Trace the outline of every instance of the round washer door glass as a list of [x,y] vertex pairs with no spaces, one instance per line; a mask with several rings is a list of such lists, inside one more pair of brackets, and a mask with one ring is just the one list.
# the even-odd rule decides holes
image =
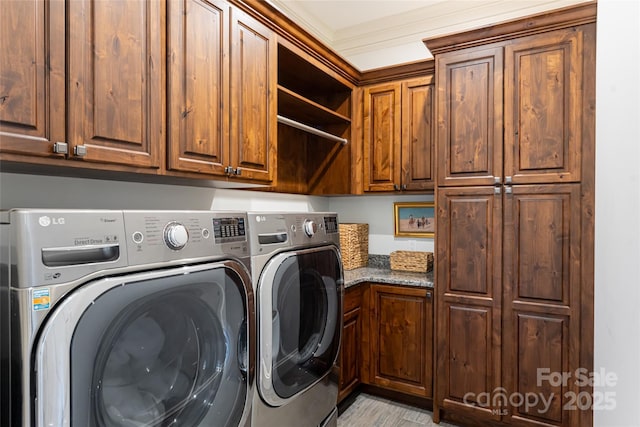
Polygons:
[[[280,399],[287,399],[305,390],[330,372],[337,356],[339,346],[340,332],[342,270],[337,252],[333,247],[297,252],[286,257],[279,265],[275,274],[271,291],[271,304],[272,372],[273,389]],[[261,310],[269,308],[260,305]]]
[[72,426],[105,427],[178,426],[182,427],[237,426],[241,420],[247,399],[247,297],[241,277],[233,269],[221,267],[213,269],[125,283],[102,294],[82,315],[74,332],[71,349]]

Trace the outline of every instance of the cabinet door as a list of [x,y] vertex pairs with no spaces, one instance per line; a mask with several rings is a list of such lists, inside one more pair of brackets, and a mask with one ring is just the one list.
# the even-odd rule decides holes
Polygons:
[[431,397],[432,368],[431,364],[432,338],[432,311],[431,292],[423,288],[410,288],[373,284],[370,289],[371,329],[371,353],[370,382],[378,386],[422,397]]
[[518,39],[505,47],[505,147],[504,158],[505,176],[512,176],[513,183],[579,182],[581,173],[580,169],[582,147],[581,120],[583,100],[583,30],[568,29]]
[[439,160],[437,175],[439,186],[493,185],[497,179],[500,183],[502,177],[503,117],[503,55],[502,46],[480,50],[473,48],[442,54],[436,58],[437,113],[438,131],[437,156]]
[[168,51],[169,55],[168,82],[168,108],[169,114],[168,127],[168,167],[175,170],[188,171],[220,175],[225,175],[224,168],[229,165],[229,118],[228,114],[229,88],[229,6],[226,2],[218,0],[173,0],[169,2],[168,25]]
[[434,404],[438,407],[486,422],[500,419],[499,409],[495,409],[483,398],[501,386],[501,304],[502,204],[501,195],[495,194],[493,187],[465,187],[461,188],[439,188],[437,193],[436,278],[438,296],[436,344],[436,398]]
[[235,168],[239,168],[240,176],[255,181],[271,182],[275,178],[277,137],[277,46],[275,33],[245,13],[236,8],[231,8],[231,21],[231,108],[229,114],[231,125],[231,165]]
[[48,157],[52,156],[65,157],[60,154],[53,154],[53,142],[65,142],[65,7],[64,1],[25,0],[21,1],[0,1],[0,152]]
[[343,308],[344,312],[340,354],[338,361],[340,370],[339,379],[339,388],[338,401],[342,400],[346,397],[360,384],[362,355],[362,346],[363,322],[362,313],[366,311],[363,301],[363,297],[365,286],[361,284],[350,287],[345,290]]
[[401,173],[401,89],[400,83],[390,83],[366,87],[364,93],[364,191],[392,191],[400,189]]
[[338,402],[350,394],[360,382],[360,347],[362,322],[361,315],[361,308],[358,307],[345,314],[344,319],[339,363],[340,369],[339,391]]
[[67,2],[69,18],[68,71],[69,96],[68,103],[68,139],[72,148],[85,148],[87,153],[82,158],[86,161],[127,165],[145,168],[158,168],[165,144],[164,134],[162,70],[165,66],[161,44],[164,3],[157,1],[116,1],[87,0]]
[[[505,414],[511,422],[517,421],[518,425],[553,426],[574,426],[579,424],[579,405],[585,405],[584,400],[576,399],[580,392],[576,375],[580,366],[580,323],[579,319],[581,287],[580,268],[580,184],[575,184],[536,185],[513,186],[513,195],[505,195],[504,253],[503,350],[504,387],[509,395],[536,396],[536,400],[520,405],[507,407]],[[562,374],[569,374],[565,382],[557,380]]]
[[433,108],[435,84],[434,76],[418,79],[402,83],[402,180],[401,189],[406,190],[429,190],[434,188],[434,143]]

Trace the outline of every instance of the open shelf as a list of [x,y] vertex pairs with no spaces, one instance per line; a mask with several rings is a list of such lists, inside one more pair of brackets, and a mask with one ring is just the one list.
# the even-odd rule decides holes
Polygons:
[[351,124],[350,118],[313,101],[278,84],[278,114],[301,122],[310,125],[323,124],[321,125],[334,124]]

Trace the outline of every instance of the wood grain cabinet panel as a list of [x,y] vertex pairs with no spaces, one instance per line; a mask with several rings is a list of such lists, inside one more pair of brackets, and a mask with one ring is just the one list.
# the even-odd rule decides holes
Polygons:
[[[592,388],[575,382],[578,369],[593,370],[593,211],[595,164],[595,4],[585,4],[424,42],[435,55],[437,82],[437,187],[436,256],[437,308],[436,359],[437,373],[434,418],[437,422],[442,414],[471,424],[572,427],[593,425],[593,406],[574,404],[579,395],[591,397]],[[473,398],[480,391],[489,393],[484,401],[464,401],[460,393],[468,391]],[[572,376],[564,385],[540,377],[541,371],[557,377]],[[470,329],[476,330],[483,338],[468,335]],[[539,398],[537,404],[516,399]]]
[[338,403],[346,397],[355,390],[361,381],[361,372],[363,345],[363,314],[366,310],[366,306],[363,302],[363,296],[365,285],[356,285],[346,289],[345,294],[343,308],[344,312],[343,317],[343,327],[340,354],[338,359],[339,371],[339,386]]
[[19,161],[48,163],[55,158],[75,160],[105,168],[123,166],[154,171],[161,167],[164,150],[163,86],[162,25],[165,12],[163,2],[110,2],[85,0],[81,1],[37,1],[1,2],[2,18],[0,100],[0,152],[29,156],[28,160],[20,156]]
[[401,86],[397,82],[365,88],[364,94],[364,162],[365,166],[364,173],[364,180],[367,191],[392,191],[399,188],[398,184],[401,177],[401,91]]
[[69,19],[68,108],[68,141],[73,150],[86,149],[86,154],[75,153],[85,161],[129,165],[146,168],[160,168],[161,155],[164,151],[163,87],[161,75],[165,63],[162,53],[161,25],[164,14],[163,2],[107,2],[96,0],[67,2]]
[[422,288],[411,288],[372,284],[370,290],[370,305],[371,313],[370,328],[371,340],[370,357],[371,363],[369,380],[371,384],[405,393],[427,398],[432,397],[432,340],[433,334],[432,291]]
[[229,155],[229,39],[230,7],[227,2],[215,0],[175,0],[169,2],[168,25],[168,109],[169,113],[168,168],[176,170],[226,176],[225,167],[230,164]]
[[[523,406],[509,406],[506,418],[523,425],[577,425],[578,410],[562,410],[571,405],[570,398],[580,393],[575,376],[579,363],[581,329],[579,317],[581,286],[580,263],[581,256],[580,235],[580,184],[514,185],[513,194],[505,195],[504,212],[504,282],[503,321],[504,387],[508,392],[542,396],[549,403],[531,407]],[[572,379],[563,384],[555,384],[538,376],[540,368],[548,373],[571,373]]]
[[254,181],[272,182],[274,178],[276,165],[277,113],[277,46],[275,34],[268,28],[237,8],[233,8],[231,12],[231,89],[231,106],[230,110],[231,120],[231,165],[239,170],[242,177]]
[[582,141],[580,114],[582,105],[583,69],[582,63],[583,49],[583,32],[560,30],[518,40],[505,46],[505,159],[505,176],[511,176],[514,183],[578,182],[581,178],[581,163]]
[[25,0],[26,1],[0,1],[0,152],[42,157],[65,157],[53,152],[53,143],[66,141],[65,118],[65,9],[63,1]]
[[433,76],[403,81],[372,85],[364,88],[364,155],[363,153],[365,191],[433,190],[434,183],[433,138],[434,134],[433,121],[434,85]]
[[437,117],[438,125],[438,186],[471,185],[493,185],[496,179],[501,183],[502,169],[502,158],[503,64],[503,52],[501,47],[493,48],[467,49],[436,57],[436,85],[438,93]]
[[402,82],[402,178],[400,184],[403,190],[433,190],[435,178],[434,157],[434,130],[433,121],[435,84],[433,76]]
[[276,111],[275,92],[277,83],[276,44],[275,34],[265,26],[237,8],[222,0],[176,0],[170,2],[169,21],[169,128],[169,168],[180,171],[231,177],[256,182],[271,182],[275,176],[276,158]]
[[501,357],[502,251],[502,197],[494,192],[494,187],[452,187],[439,189],[437,193],[437,204],[436,289],[438,301],[436,316],[438,320],[435,345],[437,354],[436,365],[436,391],[438,398],[437,404],[443,409],[488,422],[499,419],[499,415],[486,405],[480,405],[482,397],[501,386]]

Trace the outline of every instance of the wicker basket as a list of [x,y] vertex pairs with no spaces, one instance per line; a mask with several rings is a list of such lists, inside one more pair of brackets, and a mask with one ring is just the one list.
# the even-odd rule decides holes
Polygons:
[[344,270],[350,270],[368,266],[368,252],[369,224],[347,223],[339,224],[340,243],[343,265]]
[[427,272],[432,270],[434,257],[432,252],[408,251],[395,251],[390,254],[390,264],[392,270],[397,270],[415,272]]

